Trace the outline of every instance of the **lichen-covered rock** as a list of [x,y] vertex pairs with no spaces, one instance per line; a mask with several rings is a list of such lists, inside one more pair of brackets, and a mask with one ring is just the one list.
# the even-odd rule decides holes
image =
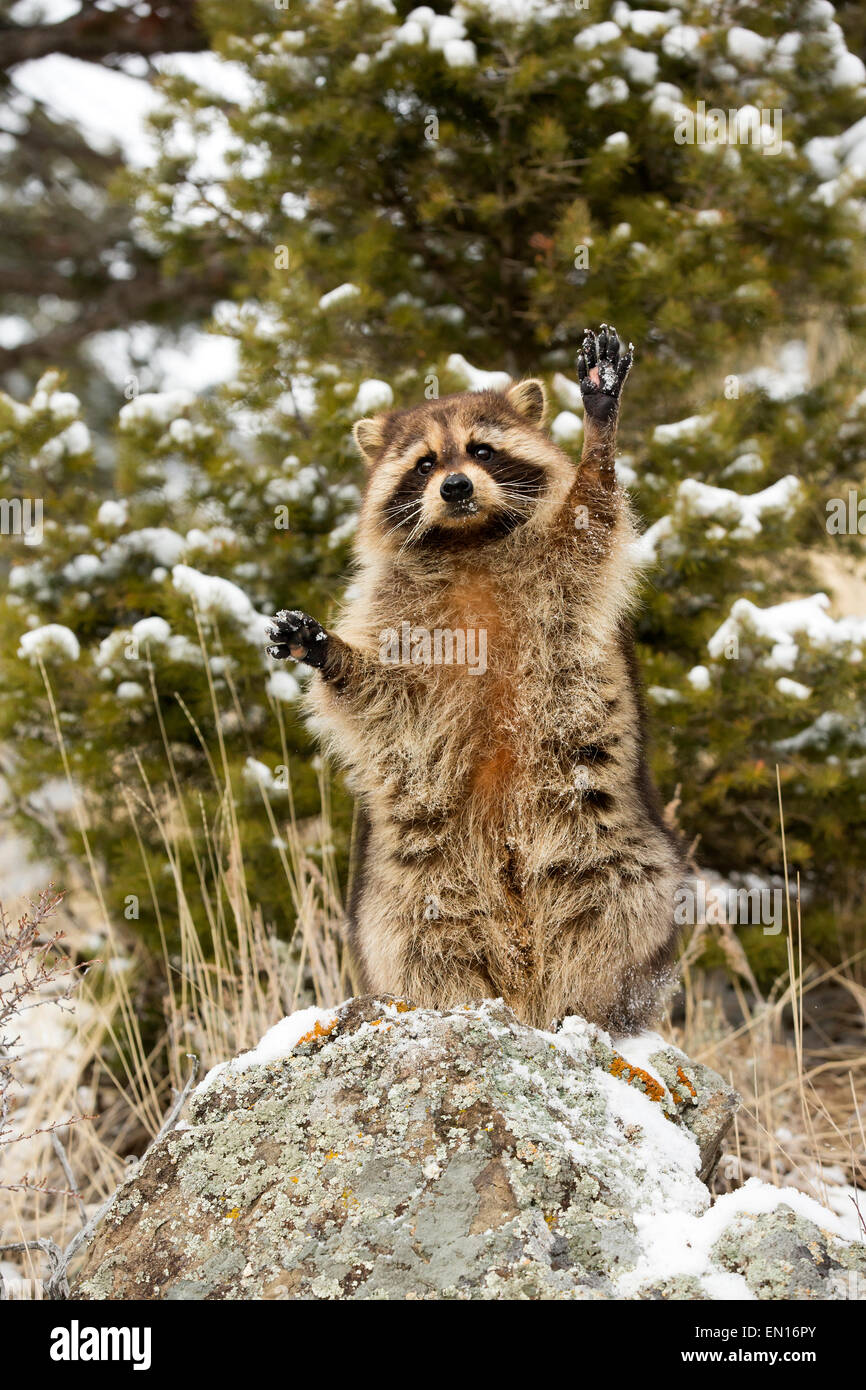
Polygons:
[[[806,1233],[790,1226],[783,1207],[772,1215],[775,1258],[746,1214],[728,1196],[714,1206],[700,1175],[712,1162],[737,1100],[716,1075],[653,1040],[629,1062],[596,1027],[571,1018],[556,1035],[524,1027],[501,1001],[444,1012],[414,1009],[404,1001],[366,996],[300,1025],[277,1025],[258,1050],[212,1072],[190,1101],[190,1123],[161,1140],[115,1195],[79,1270],[72,1297],[95,1299],[407,1299],[843,1297],[832,1277],[858,1259],[835,1236],[831,1212]],[[801,1247],[820,1252],[806,1271]],[[720,1224],[716,1212],[728,1202],[731,1221]]]

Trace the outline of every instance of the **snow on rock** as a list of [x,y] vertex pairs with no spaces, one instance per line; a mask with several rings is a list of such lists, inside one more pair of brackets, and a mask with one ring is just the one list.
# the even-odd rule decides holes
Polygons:
[[230,617],[237,625],[241,632],[252,645],[263,645],[267,638],[267,629],[271,621],[269,617],[256,611],[248,598],[239,587],[230,581],[221,577],[207,575],[185,564],[175,564],[171,572],[173,585],[179,592],[190,598],[205,617]]
[[296,1045],[308,1034],[319,1036],[332,1027],[337,1017],[336,1010],[325,1010],[314,1006],[296,1012],[284,1018],[267,1031],[254,1048],[212,1068],[195,1090],[197,1094],[202,1094],[214,1084],[218,1077],[229,1077],[239,1075],[255,1066],[267,1066],[290,1056]]
[[713,658],[722,656],[732,639],[759,639],[772,649],[761,659],[763,665],[771,669],[792,670],[799,656],[799,641],[807,640],[819,650],[844,656],[853,661],[861,661],[866,643],[866,617],[848,616],[835,619],[829,614],[830,600],[825,593],[817,593],[810,596],[792,600],[762,610],[745,597],[736,600],[729,615],[708,641],[708,651]]
[[47,662],[58,660],[76,661],[80,655],[80,645],[76,636],[68,627],[54,622],[31,629],[22,635],[17,652],[18,656],[35,664],[40,660]]
[[72,1297],[95,1299],[208,1297],[244,1299],[406,1299],[843,1298],[832,1271],[866,1269],[866,1247],[847,1240],[839,1216],[796,1191],[752,1182],[714,1203],[705,1182],[732,1121],[737,1099],[720,1078],[651,1034],[615,1042],[585,1019],[567,1018],[557,1034],[526,1028],[500,1000],[438,1012],[389,996],[367,995],[330,1009],[307,1008],[274,1025],[254,1049],[213,1068],[190,1100],[189,1123],[164,1137],[124,1180],[87,1249]]
[[192,407],[195,401],[195,395],[186,389],[160,393],[142,393],[133,398],[130,402],[121,408],[118,416],[120,428],[125,431],[147,426],[165,428],[186,410]]
[[454,353],[449,356],[446,363],[446,368],[467,389],[477,391],[488,389],[502,391],[508,387],[512,380],[508,373],[497,371],[487,371],[473,367],[462,355]]

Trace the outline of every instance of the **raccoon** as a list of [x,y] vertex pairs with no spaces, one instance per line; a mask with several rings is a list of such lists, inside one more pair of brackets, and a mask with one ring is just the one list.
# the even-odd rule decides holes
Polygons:
[[633,346],[622,350],[616,330],[603,324],[598,334],[586,330],[577,364],[584,405],[584,442],[578,469],[545,431],[546,391],[539,380],[448,396],[357,422],[353,434],[370,470],[356,535],[357,581],[342,618],[331,631],[300,611],[281,611],[273,621],[268,652],[316,668],[307,700],[330,750],[342,761],[361,812],[348,917],[358,988],[407,996],[420,1007],[446,1008],[501,995],[523,1022],[539,1028],[576,1013],[619,1035],[639,1031],[653,1018],[672,978],[677,939],[672,910],[684,867],[679,839],[667,824],[647,766],[645,719],[629,621],[637,584],[630,502],[615,478],[615,443],[621,391],[632,364]]

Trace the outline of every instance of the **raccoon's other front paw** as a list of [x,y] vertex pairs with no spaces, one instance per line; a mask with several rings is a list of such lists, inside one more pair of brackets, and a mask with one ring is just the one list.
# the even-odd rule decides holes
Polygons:
[[577,371],[586,414],[594,420],[608,421],[617,411],[620,394],[633,362],[634,348],[631,343],[623,354],[616,329],[603,323],[597,336],[590,330],[584,330],[584,340],[577,358]]
[[267,635],[271,644],[266,649],[272,657],[282,660],[290,657],[317,669],[321,668],[326,658],[328,646],[328,636],[326,631],[315,619],[298,610],[280,610],[272,621]]

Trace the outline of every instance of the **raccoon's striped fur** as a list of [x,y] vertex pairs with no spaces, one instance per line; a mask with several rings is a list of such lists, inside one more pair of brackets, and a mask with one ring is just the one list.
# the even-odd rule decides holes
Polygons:
[[[580,371],[585,402],[585,441],[578,471],[543,429],[544,395],[540,382],[456,395],[358,423],[354,433],[371,468],[356,541],[358,573],[352,600],[332,633],[298,612],[277,615],[271,650],[318,666],[309,699],[327,743],[345,767],[362,812],[349,924],[360,988],[405,995],[421,1006],[442,1008],[500,994],[523,1021],[538,1027],[574,1012],[617,1032],[635,1031],[650,1021],[669,982],[676,941],[672,902],[683,869],[679,844],[666,825],[646,764],[643,715],[628,617],[635,594],[634,531],[627,498],[614,479],[614,452],[619,390],[629,367],[612,329],[587,337]],[[410,629],[486,631],[486,671],[459,664],[389,664],[381,659],[385,633]],[[463,476],[472,484],[472,497],[443,498],[442,481]]]

